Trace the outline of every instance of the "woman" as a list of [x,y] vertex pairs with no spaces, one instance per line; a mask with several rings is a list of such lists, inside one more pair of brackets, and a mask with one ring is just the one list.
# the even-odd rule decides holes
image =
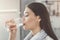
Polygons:
[[[53,31],[51,27],[50,19],[49,18],[49,14],[46,7],[42,4],[40,3],[34,2],[36,3],[32,3],[26,6],[24,13],[23,20],[23,28],[26,30],[30,30],[31,32],[26,36],[24,40],[58,40]],[[15,39],[16,37],[17,30],[15,22],[12,20],[10,20],[6,22],[10,27],[9,26],[10,32],[9,31],[10,35],[9,40],[17,40]]]

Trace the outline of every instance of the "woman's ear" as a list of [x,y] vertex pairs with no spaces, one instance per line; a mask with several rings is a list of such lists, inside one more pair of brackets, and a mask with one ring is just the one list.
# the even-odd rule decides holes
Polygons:
[[37,16],[37,19],[40,23],[41,19],[40,16]]

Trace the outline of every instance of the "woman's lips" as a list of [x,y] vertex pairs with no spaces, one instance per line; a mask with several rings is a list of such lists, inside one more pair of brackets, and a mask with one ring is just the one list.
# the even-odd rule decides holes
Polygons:
[[25,24],[26,23],[23,23],[23,27]]

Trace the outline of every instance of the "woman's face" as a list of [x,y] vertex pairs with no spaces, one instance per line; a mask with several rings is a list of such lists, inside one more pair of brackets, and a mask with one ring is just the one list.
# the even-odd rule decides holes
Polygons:
[[27,7],[26,7],[24,12],[23,21],[23,28],[26,30],[31,30],[36,28],[39,23],[39,17],[35,15],[33,11]]

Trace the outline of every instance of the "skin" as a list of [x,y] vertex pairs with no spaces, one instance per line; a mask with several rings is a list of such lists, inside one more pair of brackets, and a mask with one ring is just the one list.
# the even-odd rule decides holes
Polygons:
[[8,26],[9,30],[9,39],[7,40],[16,40],[16,36],[17,30],[16,25],[13,19],[9,20],[7,20],[6,23],[9,27]]
[[26,30],[31,30],[33,34],[33,35],[37,33],[39,30],[40,32],[41,27],[40,29],[40,21],[41,21],[40,17],[35,15],[33,11],[27,7],[26,7],[24,12],[23,23],[24,24],[26,24],[22,27]]
[[[24,30],[31,30],[33,35],[34,35],[40,31],[41,30],[40,26],[40,22],[41,20],[40,16],[36,16],[32,10],[30,8],[26,7],[24,12],[23,21],[23,26]],[[17,27],[16,29],[16,24],[13,19],[6,21],[6,24],[9,25],[9,31],[10,29],[9,34],[9,40],[16,40],[15,37],[16,39]]]

